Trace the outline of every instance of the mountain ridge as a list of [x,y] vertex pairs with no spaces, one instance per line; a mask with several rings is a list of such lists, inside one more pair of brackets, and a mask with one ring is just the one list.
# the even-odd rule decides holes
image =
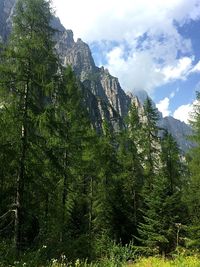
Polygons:
[[[126,117],[132,101],[141,108],[144,101],[146,97],[149,97],[146,91],[142,90],[134,93],[126,92],[121,88],[118,78],[114,77],[110,74],[108,70],[103,67],[100,68],[95,66],[89,46],[85,43],[82,40],[78,39],[76,44],[73,39],[73,46],[69,47],[68,52],[64,55],[65,59],[64,64],[68,64],[72,66],[75,72],[86,88],[90,89],[93,94],[97,97],[102,98],[105,102],[110,104],[119,114],[122,118]],[[187,140],[187,136],[192,134],[192,130],[188,125],[170,116],[163,117],[161,112],[158,111],[160,118],[158,123],[159,127],[166,129],[173,135],[182,151],[186,152],[193,145],[191,141]],[[85,62],[78,65],[75,60],[71,60],[72,50],[76,59],[76,54],[80,53],[82,55],[82,59],[84,62],[83,57],[87,59]],[[86,50],[88,50],[84,56],[84,50],[80,46],[80,41],[82,46],[86,47]],[[70,30],[65,30],[68,32],[73,32]],[[65,44],[65,49],[67,49],[67,44]]]
[[[103,67],[99,68],[95,64],[89,45],[84,42],[79,38],[74,42],[73,31],[66,29],[61,23],[58,17],[53,17],[52,26],[58,30],[55,35],[56,49],[64,66],[70,65],[83,85],[84,89],[85,103],[90,115],[90,118],[95,128],[100,132],[102,131],[102,121],[106,118],[114,130],[120,130],[123,126],[123,119],[127,116],[131,103],[134,102],[139,108],[141,115],[142,113],[142,104],[144,100],[140,96],[148,95],[145,91],[139,92],[135,95],[132,93],[127,93],[122,89],[118,79],[110,74],[108,70]],[[186,141],[186,135],[191,135],[192,131],[190,127],[184,123],[177,120],[171,117],[167,117],[163,118],[160,112],[160,120],[158,124],[169,131],[173,135],[182,151],[186,151],[192,146],[192,142]],[[0,0],[0,26],[0,35],[2,40],[6,42],[11,30],[11,19],[16,1],[17,0]]]

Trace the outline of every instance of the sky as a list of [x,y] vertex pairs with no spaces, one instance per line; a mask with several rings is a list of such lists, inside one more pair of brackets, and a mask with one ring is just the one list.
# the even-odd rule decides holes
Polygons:
[[172,116],[187,123],[196,95],[196,91],[200,90],[200,0],[101,0],[53,0],[53,5],[57,14],[65,28],[73,30],[75,39],[80,38],[90,46],[96,65],[107,67],[111,75],[118,77],[121,85],[124,90],[133,92],[139,90],[146,90],[164,116]]

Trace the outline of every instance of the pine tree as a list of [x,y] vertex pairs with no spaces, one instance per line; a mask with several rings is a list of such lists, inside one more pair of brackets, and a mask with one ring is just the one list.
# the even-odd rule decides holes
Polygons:
[[[119,163],[117,158],[116,141],[115,135],[112,131],[107,121],[103,121],[103,136],[99,137],[99,141],[97,147],[98,158],[96,164],[97,175],[96,196],[94,200],[94,218],[93,228],[97,235],[97,242],[103,242],[107,240],[107,238],[115,240],[119,237],[118,236],[116,230],[116,226],[118,223],[117,219],[117,215],[115,197],[116,184],[118,183],[119,175]],[[118,198],[120,197],[118,194]]]
[[142,137],[143,141],[142,151],[143,155],[143,162],[146,178],[145,177],[146,182],[145,182],[147,187],[151,188],[151,184],[153,181],[155,173],[156,175],[157,170],[159,167],[159,157],[160,147],[158,133],[159,129],[157,125],[157,124],[159,117],[157,109],[153,107],[153,104],[150,98],[147,98],[144,103],[143,109],[144,107],[143,128],[143,133]]
[[161,148],[162,150],[161,155],[162,171],[164,175],[167,179],[169,184],[169,190],[170,194],[172,194],[176,191],[177,187],[181,188],[181,181],[184,177],[184,171],[185,169],[184,164],[181,157],[181,151],[180,151],[176,142],[171,134],[166,131],[165,130],[161,141]]
[[[67,233],[70,227],[72,227],[72,238],[79,232],[80,235],[84,234],[88,228],[88,220],[87,216],[88,210],[87,196],[88,182],[84,172],[85,168],[84,163],[83,156],[88,148],[90,141],[90,133],[91,127],[89,121],[88,123],[87,114],[82,99],[81,88],[76,79],[70,67],[66,71],[64,74],[63,85],[61,86],[62,92],[57,93],[58,108],[57,112],[59,125],[56,127],[60,132],[59,137],[60,135],[61,153],[62,157],[58,156],[58,162],[61,158],[63,163],[61,169],[63,169],[62,209],[61,213],[62,215],[62,225],[61,240],[63,240],[64,232]],[[67,219],[71,226],[66,224]]]
[[180,157],[178,148],[176,143],[171,135],[167,133],[165,133],[161,142],[161,164],[159,173],[155,177],[152,185],[152,189],[149,194],[145,196],[145,200],[146,208],[144,214],[144,222],[140,224],[140,228],[139,230],[142,242],[151,252],[158,252],[164,254],[171,252],[177,246],[177,225],[185,223],[185,215],[187,214],[182,202],[182,185],[183,168]]
[[[143,167],[144,173],[144,180],[142,189],[140,193],[142,200],[142,205],[141,210],[144,214],[148,213],[149,208],[148,206],[149,198],[150,194],[154,194],[154,183],[158,178],[159,169],[161,165],[160,160],[160,155],[161,147],[160,140],[158,136],[159,129],[157,125],[159,117],[157,109],[154,107],[152,102],[150,98],[147,98],[144,103],[143,108],[142,127],[140,135],[141,141],[140,149],[141,161]],[[144,218],[141,218],[140,223],[143,223]]]
[[54,85],[54,79],[57,75],[58,69],[57,57],[54,51],[54,44],[52,40],[54,31],[50,26],[50,22],[52,17],[52,13],[50,8],[49,1],[39,0],[34,1],[28,0],[19,0],[16,5],[16,12],[13,21],[13,31],[7,48],[3,56],[3,67],[1,67],[1,88],[6,92],[9,97],[5,102],[5,105],[9,111],[12,110],[12,120],[16,127],[15,132],[17,139],[16,143],[17,151],[15,159],[18,172],[16,182],[15,215],[15,243],[17,251],[21,249],[23,242],[23,231],[22,227],[24,219],[24,211],[28,202],[25,201],[25,196],[30,188],[30,183],[34,176],[32,172],[33,166],[30,165],[33,163],[37,165],[39,161],[34,159],[40,151],[39,149],[36,153],[35,149],[39,147],[40,134],[37,127],[37,119],[44,111],[51,96]]
[[126,123],[127,123],[126,127],[119,137],[119,144],[118,153],[119,161],[121,165],[121,176],[122,190],[121,195],[124,197],[123,202],[120,200],[122,207],[124,222],[122,224],[123,230],[121,234],[121,239],[126,243],[130,242],[133,238],[133,236],[138,236],[137,230],[138,224],[141,218],[141,214],[140,210],[142,206],[142,199],[140,195],[144,180],[144,177],[142,163],[142,159],[140,154],[141,140],[141,129],[142,125],[139,118],[138,110],[134,102],[131,106]]
[[[17,140],[12,153],[15,155],[13,169],[20,170],[14,174],[18,177],[17,183],[8,179],[12,171],[11,167],[4,176],[5,183],[1,184],[6,195],[7,189],[7,183],[11,186],[15,202],[15,244],[18,252],[24,245],[30,245],[40,229],[40,238],[57,242],[66,243],[74,245],[82,240],[84,235],[88,234],[91,221],[88,216],[91,211],[88,194],[91,183],[86,176],[83,156],[90,145],[90,135],[91,127],[88,121],[81,95],[81,87],[70,68],[64,69],[60,64],[54,49],[54,44],[52,40],[54,30],[49,26],[52,15],[49,5],[49,1],[38,0],[34,1],[28,0],[19,0],[16,7],[13,31],[9,44],[1,58],[3,62],[1,69],[1,93],[6,95],[3,102],[4,106],[1,126],[4,127],[4,117],[10,116],[10,125],[7,144],[10,140]],[[3,156],[7,157],[7,152],[5,148]],[[34,229],[32,222],[36,225],[39,229]],[[10,202],[8,198],[3,208]],[[32,235],[28,241],[27,235]],[[15,197],[15,188],[18,193]],[[84,237],[84,243],[88,240]],[[5,139],[3,145],[6,146]],[[0,138],[3,139],[3,133]]]

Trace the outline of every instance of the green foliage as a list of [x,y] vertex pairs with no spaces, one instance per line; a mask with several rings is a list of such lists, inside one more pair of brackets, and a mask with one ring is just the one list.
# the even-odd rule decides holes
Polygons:
[[142,157],[140,152],[141,148],[141,124],[136,106],[132,104],[127,120],[127,124],[126,128],[118,137],[119,146],[118,151],[118,159],[121,165],[120,181],[121,191],[117,195],[121,197],[119,199],[121,207],[121,218],[123,218],[123,224],[121,221],[121,231],[120,235],[121,237],[121,241],[124,243],[130,242],[133,237],[138,235],[137,230],[139,221],[141,220],[141,212],[140,210],[143,204],[142,198],[140,194],[143,186],[144,180],[144,173],[142,163]]
[[[71,68],[62,66],[54,48],[53,35],[55,31],[50,25],[52,14],[49,1],[41,0],[18,0],[12,35],[7,46],[0,51],[0,171],[0,235],[1,241],[0,246],[1,266],[21,266],[25,263],[29,266],[109,266],[122,266],[129,260],[134,260],[137,254],[169,254],[183,243],[181,237],[187,233],[188,246],[199,249],[199,238],[195,236],[199,229],[200,210],[199,191],[200,186],[199,179],[199,132],[199,105],[197,104],[193,125],[195,132],[194,139],[197,145],[188,156],[191,175],[187,181],[186,169],[177,146],[171,135],[164,133],[161,141],[157,123],[159,116],[149,97],[144,103],[143,114],[139,114],[137,105],[132,103],[122,132],[114,132],[109,121],[103,120],[102,134],[98,136],[89,121],[84,100],[84,87],[76,78]],[[184,198],[187,208],[182,204],[183,192],[186,192]],[[95,73],[91,78],[94,82],[98,78]],[[12,243],[15,236],[15,247]]]
[[141,147],[143,162],[145,178],[145,187],[144,194],[148,194],[148,191],[152,189],[151,188],[154,178],[158,172],[159,167],[160,163],[160,159],[159,155],[160,153],[160,143],[159,139],[158,134],[159,129],[157,125],[158,119],[159,117],[158,112],[154,107],[152,102],[148,97],[144,103],[144,113],[141,136],[142,138],[142,145]]
[[190,150],[187,156],[188,163],[189,167],[189,178],[185,187],[185,191],[184,200],[187,206],[188,206],[189,214],[188,222],[187,235],[188,240],[187,244],[189,247],[199,249],[200,241],[198,236],[200,224],[199,225],[200,213],[200,200],[199,196],[200,190],[200,168],[199,170],[200,163],[199,158],[200,160],[200,107],[199,103],[200,99],[200,95],[197,91],[197,100],[194,109],[193,117],[191,123],[193,130],[193,136],[190,137],[195,143],[195,147]]
[[199,255],[189,256],[180,255],[174,259],[166,259],[158,257],[154,257],[144,258],[139,259],[134,265],[130,265],[130,266],[143,267],[153,266],[154,267],[187,267],[198,267],[200,266]]
[[140,224],[140,232],[142,243],[152,250],[152,253],[161,253],[167,254],[174,250],[177,245],[177,232],[176,225],[185,223],[183,214],[187,215],[186,211],[182,202],[181,189],[180,187],[181,183],[180,179],[182,170],[183,169],[180,160],[177,146],[171,135],[170,136],[167,132],[163,137],[161,144],[161,152],[162,168],[160,168],[160,174],[155,177],[149,194],[145,196],[146,209],[144,211],[144,222]]

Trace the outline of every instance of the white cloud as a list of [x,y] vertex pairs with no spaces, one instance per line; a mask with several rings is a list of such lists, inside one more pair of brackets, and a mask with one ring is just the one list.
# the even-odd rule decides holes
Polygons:
[[100,0],[102,1],[86,0],[83,1],[79,0],[53,0],[53,5],[56,7],[57,13],[65,27],[70,28],[74,31],[77,36],[89,41],[100,40],[104,39],[111,40],[117,40],[134,38],[150,30],[154,34],[158,32],[173,32],[177,35],[177,32],[174,27],[174,18],[180,23],[184,23],[187,19],[197,19],[200,15],[200,9],[199,0],[192,0],[188,1],[182,0],[169,0],[165,1],[157,0],[136,0],[132,1],[128,0],[119,1],[113,0]]
[[123,48],[117,47],[107,54],[108,63],[106,67],[110,70],[112,74],[118,77],[120,81],[123,88],[130,90],[134,89],[136,90],[140,89],[144,89],[149,90],[159,85],[164,78],[162,73],[158,72],[150,54],[148,52],[144,51],[133,53],[125,60],[124,57],[125,52]]
[[198,72],[200,72],[200,61],[192,68],[191,73]]
[[191,115],[193,111],[193,105],[195,104],[195,100],[192,104],[188,103],[190,104],[182,105],[175,110],[173,116],[174,118],[184,122],[188,124],[190,119],[191,119]]
[[162,71],[165,76],[166,81],[168,81],[176,79],[186,79],[192,67],[192,59],[188,57],[185,57],[181,58],[177,61],[175,66],[168,66],[164,67],[163,71]]
[[[110,73],[118,77],[124,89],[144,89],[150,92],[156,87],[164,84],[175,79],[182,79],[187,76],[192,67],[192,58],[184,56],[184,54],[192,53],[191,43],[189,39],[184,39],[177,30],[175,23],[183,24],[191,19],[195,20],[200,18],[200,0],[169,0],[165,1],[157,0],[125,0],[121,1],[111,0],[103,0],[99,1],[91,0],[52,0],[57,10],[57,14],[66,28],[73,30],[76,38],[79,37],[88,43],[97,42],[101,45],[102,40],[115,41],[115,47],[111,46],[107,49],[107,67],[110,71]],[[179,54],[183,55],[181,59],[177,59]]]
[[156,106],[161,113],[162,113],[163,117],[169,116],[171,112],[169,109],[170,99],[167,97],[165,97],[165,98],[161,100],[157,105],[156,103]]

